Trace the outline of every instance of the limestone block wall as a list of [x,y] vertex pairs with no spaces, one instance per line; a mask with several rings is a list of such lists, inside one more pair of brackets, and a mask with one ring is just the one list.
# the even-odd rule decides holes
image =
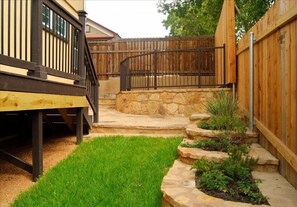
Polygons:
[[217,91],[224,90],[230,90],[228,89],[166,89],[162,90],[156,90],[144,91],[140,90],[136,91],[122,91],[117,94],[116,103],[116,109],[121,112],[130,114],[149,115],[176,115],[189,116],[193,113],[198,112],[205,112],[205,105],[208,99],[212,97]]

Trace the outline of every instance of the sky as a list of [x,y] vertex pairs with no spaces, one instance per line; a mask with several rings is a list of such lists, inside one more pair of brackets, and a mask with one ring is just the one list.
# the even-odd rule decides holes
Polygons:
[[168,36],[169,33],[162,24],[162,20],[166,19],[166,16],[158,12],[157,4],[158,0],[85,0],[86,4],[87,17],[119,34],[123,38],[132,38],[155,37],[163,37]]

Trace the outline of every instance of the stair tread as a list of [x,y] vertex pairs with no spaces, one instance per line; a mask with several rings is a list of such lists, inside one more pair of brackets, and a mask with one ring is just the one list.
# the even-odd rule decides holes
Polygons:
[[[227,158],[228,154],[224,152],[214,151],[207,151],[202,149],[196,148],[190,148],[179,146],[178,149],[179,156],[186,158],[194,159],[195,160],[203,157],[206,158],[216,161],[220,161]],[[273,156],[273,155],[258,144],[255,143],[251,145],[251,147],[249,153],[250,156],[259,159],[258,162],[259,165],[274,165],[278,166],[279,164],[279,160]],[[185,138],[183,142],[190,143],[194,141]]]

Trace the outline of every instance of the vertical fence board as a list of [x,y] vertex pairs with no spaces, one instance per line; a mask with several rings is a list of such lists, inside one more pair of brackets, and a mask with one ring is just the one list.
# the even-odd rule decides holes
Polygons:
[[[254,32],[256,39],[254,47],[255,52],[254,56],[255,60],[254,71],[254,89],[254,103],[255,111],[254,116],[264,128],[266,132],[272,133],[273,137],[267,137],[261,136],[260,143],[281,160],[280,172],[286,177],[291,184],[297,187],[297,172],[296,168],[297,158],[297,122],[296,118],[297,114],[297,76],[296,72],[297,68],[297,45],[297,1],[278,0],[250,31]],[[249,94],[248,90],[249,84],[249,77],[248,73],[249,69],[249,51],[249,35],[247,34],[237,43],[237,59],[238,85],[237,90],[239,99],[242,107],[248,111]],[[283,143],[283,146],[276,146],[272,143]],[[260,127],[257,123],[255,127]],[[293,157],[288,157],[289,153]]]
[[[199,47],[214,47],[214,36],[202,36],[200,37],[182,37],[160,38],[127,39],[123,39],[112,41],[90,41],[88,42],[94,62],[96,62],[97,73],[100,79],[107,79],[109,75],[119,75],[120,63],[126,58],[130,56],[138,55],[156,50],[160,51],[162,50],[193,49]],[[180,70],[185,71],[190,70],[196,66],[197,62],[194,56],[193,58],[191,53],[179,55],[180,54],[170,54],[164,53],[157,61],[158,68],[162,68],[162,71],[170,71],[177,68]],[[148,57],[141,62],[134,60],[130,63],[132,68],[143,67],[150,65],[151,57]]]

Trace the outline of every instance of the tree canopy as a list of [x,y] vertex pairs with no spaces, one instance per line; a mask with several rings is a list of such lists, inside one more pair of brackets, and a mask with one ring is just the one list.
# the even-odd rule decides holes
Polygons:
[[[158,11],[162,13],[167,15],[167,19],[163,20],[163,24],[166,28],[170,30],[170,35],[175,36],[188,36],[207,35],[214,34],[215,32],[222,8],[223,0],[175,0],[171,1],[165,0],[158,0]],[[236,18],[236,33],[239,37],[243,34],[255,24],[275,1],[276,0],[255,0],[251,1],[243,0],[235,0],[237,13]]]

